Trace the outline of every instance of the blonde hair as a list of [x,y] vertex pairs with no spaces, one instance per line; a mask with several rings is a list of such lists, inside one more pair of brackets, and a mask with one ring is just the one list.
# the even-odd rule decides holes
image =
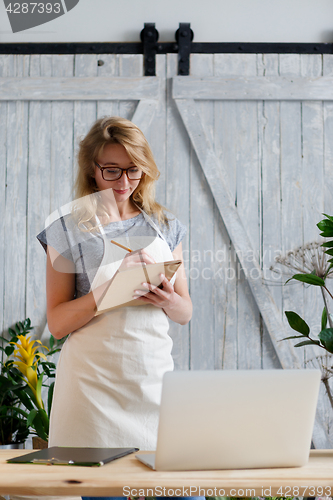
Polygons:
[[119,144],[123,146],[131,161],[144,172],[139,184],[131,196],[131,200],[149,215],[155,215],[160,223],[168,225],[168,220],[164,212],[164,207],[155,201],[155,182],[159,177],[160,173],[155,162],[152,152],[144,135],[140,129],[129,120],[119,117],[106,117],[97,120],[83,140],[80,141],[78,155],[78,168],[75,186],[75,195],[76,201],[72,212],[80,221],[80,225],[83,224],[91,230],[95,225],[94,219],[97,211],[97,207],[101,206],[99,202],[100,198],[98,194],[99,190],[96,184],[94,176],[95,172],[95,161],[102,152],[105,146],[111,144]]

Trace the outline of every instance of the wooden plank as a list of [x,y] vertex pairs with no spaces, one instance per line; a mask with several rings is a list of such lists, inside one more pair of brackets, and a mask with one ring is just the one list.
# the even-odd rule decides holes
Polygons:
[[[98,77],[104,77],[113,78],[119,76],[118,69],[118,59],[116,54],[102,54],[97,56],[99,64],[103,63],[102,65],[98,65],[97,71]],[[97,105],[97,118],[100,118],[110,116],[119,116],[119,104],[117,100],[112,101],[108,101],[98,100]]]
[[[232,302],[232,296],[228,296],[230,282],[232,283],[231,287],[236,288],[236,277],[232,280],[228,279],[229,275],[229,267],[231,248],[229,237],[219,213],[218,208],[214,202],[213,209],[213,222],[214,228],[212,257],[209,266],[210,274],[210,282],[213,289],[214,311],[214,368],[219,369],[226,368],[230,362],[229,366],[235,368],[237,364],[237,334],[227,337],[229,333],[227,331],[228,309]],[[213,103],[213,122],[214,126],[213,135],[214,150],[219,158],[223,157],[224,149],[224,135],[222,130],[225,118],[223,107],[226,103],[225,101],[221,102],[217,101]],[[213,59],[213,74],[215,77],[223,74],[227,67],[225,60],[219,58],[220,54],[214,54]],[[230,181],[229,173],[227,181]],[[232,347],[236,347],[233,352]]]
[[[281,248],[282,254],[301,246],[303,242],[302,176],[302,131],[301,102],[280,102],[280,143],[281,155],[280,164],[281,186],[281,225],[283,247]],[[282,311],[292,310],[303,316],[303,286],[293,282],[283,288],[283,300]],[[297,78],[300,74],[300,54],[279,54],[279,71],[282,76]],[[304,364],[304,350],[294,349],[303,367]],[[283,313],[283,320],[289,334],[291,334],[291,330]]]
[[[324,199],[323,195],[325,179],[324,178],[324,167],[323,148],[324,144],[323,135],[323,102],[307,101],[302,103],[302,195],[303,217],[303,238],[304,244],[310,242],[319,240],[319,231],[316,225],[322,217],[321,215],[324,211]],[[304,319],[310,324],[312,324],[312,329],[315,334],[319,333],[321,316],[324,305],[320,289],[317,287],[308,287],[304,292]],[[320,77],[322,74],[322,55],[301,55],[301,74],[305,77]],[[305,356],[309,352],[305,349]]]
[[[166,116],[166,152],[165,181],[164,185],[160,191],[164,190],[165,206],[185,224],[187,228],[187,233],[183,241],[183,254],[186,273],[189,284],[190,294],[191,292],[191,283],[189,276],[191,265],[189,243],[191,230],[190,219],[190,167],[191,157],[190,153],[191,147],[189,138],[172,97],[171,80],[178,73],[178,65],[177,54],[167,54],[167,105]],[[188,370],[190,366],[190,324],[182,326],[175,323],[170,326],[170,334],[173,340],[173,349],[172,353],[176,369]]]
[[[0,78],[0,100],[82,100],[80,101],[89,100],[128,100],[128,96],[131,95],[132,99],[153,99],[158,97],[158,89],[159,83],[156,77],[118,78],[99,77],[98,80],[93,77],[67,78],[61,78],[53,77],[51,78]],[[91,55],[80,55],[81,60]],[[96,74],[97,72],[97,60],[96,62]],[[96,59],[96,55],[92,56]]]
[[[156,56],[156,74],[159,79],[159,96],[157,101],[155,101],[155,111],[152,111],[152,115],[150,123],[143,128],[139,126],[144,133],[151,147],[155,160],[160,172],[160,176],[156,188],[156,195],[158,202],[165,206],[166,201],[166,138],[167,134],[166,129],[166,87],[167,83],[166,72],[166,56],[162,54]],[[138,108],[144,103],[141,100],[136,111],[136,116],[138,113]]]
[[[27,177],[28,183],[27,212],[27,267],[26,271],[27,279],[27,314],[35,328],[34,333],[39,339],[43,331],[46,323],[45,262],[44,252],[36,238],[37,234],[43,229],[45,219],[48,214],[50,194],[51,176],[50,160],[51,154],[51,137],[50,133],[51,117],[51,102],[29,102],[29,122],[28,126],[29,134],[29,157]],[[31,55],[30,76],[51,76],[52,66],[52,55]]]
[[[5,210],[5,230],[4,234],[5,248],[5,258],[4,265],[5,271],[4,302],[4,325],[5,329],[26,317],[26,245],[26,239],[27,221],[26,217],[27,183],[28,141],[28,103],[20,102],[9,102],[8,107],[8,112],[6,125],[7,131],[6,195]],[[12,56],[9,72],[13,76],[24,77],[29,75],[30,56]]]
[[[282,287],[281,278],[270,270],[275,258],[282,248],[281,233],[281,203],[280,196],[281,190],[280,167],[280,103],[272,101],[258,101],[258,110],[259,149],[261,173],[261,201],[259,209],[261,214],[260,221],[261,226],[260,261],[264,279],[271,293],[282,318]],[[264,369],[281,367],[265,324],[262,324],[262,365]],[[258,54],[257,66],[259,75],[272,77],[278,75],[279,59],[277,54]]]
[[[197,157],[192,150],[191,159],[190,192],[190,222],[191,226],[190,241],[190,247],[192,255],[191,264],[191,269],[189,277],[191,285],[191,295],[193,303],[193,314],[190,326],[190,369],[215,369],[215,343],[214,290],[210,270],[212,264],[211,260],[214,247],[214,221],[213,217],[214,201]],[[213,75],[213,54],[192,54],[191,59],[191,73],[195,75]],[[212,141],[214,135],[213,129],[214,121],[214,110],[213,103],[200,101],[196,104],[198,113],[203,121],[206,132]]]
[[[159,492],[163,491],[170,496],[190,491],[192,495],[199,493],[208,497],[213,492],[221,496],[232,496],[236,493],[240,495],[253,496],[271,495],[294,494],[299,491],[304,494],[317,495],[321,498],[330,495],[333,487],[333,450],[311,450],[308,463],[301,467],[294,467],[257,469],[182,471],[152,471],[147,467],[140,464],[133,454],[111,462],[102,467],[56,466],[46,466],[42,464],[7,464],[6,459],[26,454],[30,450],[0,450],[0,494],[21,495],[38,495],[42,499],[47,499],[51,495],[64,496],[69,495],[96,496],[120,496],[126,494],[137,496],[141,491],[144,496],[159,496]],[[145,454],[140,450],[139,454]]]
[[[7,152],[7,126],[1,126],[0,129],[0,210],[2,214],[5,214],[6,200],[6,193],[7,189],[6,182]],[[0,329],[2,333],[5,327],[4,322],[5,283],[5,255],[6,251],[5,228],[5,217],[2,215],[0,223],[0,234],[1,240],[4,244],[0,245],[0,289],[2,297],[0,303]],[[11,61],[14,56],[4,55],[0,55],[0,77],[7,77],[10,73]],[[7,125],[8,107],[8,102],[0,102],[0,115],[2,124]],[[3,353],[0,354],[0,359],[2,359]]]
[[264,76],[250,77],[243,77],[224,78],[206,77],[202,78],[188,77],[175,77],[173,80],[173,96],[175,99],[226,100],[316,100],[333,100],[333,77],[304,78],[290,77],[285,76],[275,77]]
[[[259,228],[259,217],[260,193],[259,188],[260,176],[258,156],[258,137],[257,102],[237,102],[234,106],[234,110],[236,126],[230,146],[236,153],[236,196],[235,200],[239,216],[246,230],[255,258],[259,260],[259,247],[260,243]],[[247,369],[261,369],[261,349],[260,316],[259,311],[249,285],[245,270],[238,267],[237,311],[238,319],[237,324],[238,336],[238,368]],[[248,77],[255,76],[257,71],[257,54],[244,54],[238,56],[237,67],[238,73]],[[262,279],[258,275],[257,280]]]
[[[51,180],[52,192],[51,197],[50,212],[69,202],[72,198],[72,191],[74,183],[74,149],[73,126],[74,106],[74,102],[58,102],[54,101],[52,105],[51,138]],[[73,75],[74,59],[74,55],[53,55],[52,61],[53,69],[53,76],[68,77]]]
[[[79,142],[87,133],[97,118],[97,108],[96,101],[87,102],[84,99],[74,102],[73,139],[74,137],[74,158],[77,158],[78,146]],[[75,64],[75,72],[76,82],[79,78],[86,77],[96,77],[98,72],[97,55],[81,55],[77,54],[74,58]],[[98,89],[100,78],[96,79],[96,85]],[[74,173],[74,178],[76,178],[76,166],[75,164]],[[104,99],[103,95],[99,95],[97,99]],[[52,207],[54,211],[60,205]]]
[[282,343],[278,341],[283,334],[284,330],[279,313],[268,289],[258,278],[262,274],[258,261],[249,257],[255,255],[251,245],[225,181],[225,172],[213,150],[193,101],[176,99],[176,103],[188,132],[194,148],[226,227],[235,247],[236,252],[242,266],[246,273],[251,289],[269,332],[282,366],[286,368],[299,366],[299,362],[294,352],[288,341]]
[[[145,77],[143,77],[143,56],[139,54],[133,55],[126,54],[124,55],[118,55],[119,72],[119,76],[130,80],[141,79],[144,81]],[[129,92],[127,94],[127,99],[120,102],[119,105],[119,116],[126,118],[131,120],[137,107],[138,103],[136,102],[139,98],[136,97],[135,93]],[[149,99],[157,99],[158,93],[158,89],[156,95],[146,96]],[[156,77],[154,77],[157,83],[158,83]]]
[[[333,102],[325,102],[324,105],[324,176],[325,180],[324,191],[324,208],[326,214],[333,214],[333,202],[332,198],[333,188],[333,171],[332,167],[333,163]],[[333,77],[333,55],[329,54],[323,56],[323,74],[327,77]]]
[[[217,363],[221,362],[221,367],[225,369],[237,369],[238,365],[238,290],[239,284],[238,279],[239,263],[234,248],[219,212],[218,208],[215,204],[214,210],[215,228],[215,256],[216,260],[215,275],[215,304],[216,346],[221,344],[221,360],[216,359]],[[236,200],[237,186],[237,145],[236,136],[238,138],[236,105],[235,101],[220,100],[215,102],[215,114],[214,118],[215,128],[215,135],[214,142],[216,154],[224,168],[226,174],[225,179],[233,200]],[[231,54],[214,54],[214,74],[216,78],[234,76],[244,70],[247,60]]]

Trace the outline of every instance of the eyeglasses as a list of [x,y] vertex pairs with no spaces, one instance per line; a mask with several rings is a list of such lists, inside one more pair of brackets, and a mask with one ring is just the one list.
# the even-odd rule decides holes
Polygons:
[[119,180],[122,176],[124,172],[125,172],[129,180],[139,180],[142,176],[142,170],[138,167],[134,166],[123,169],[116,167],[102,167],[95,161],[96,166],[100,169],[103,179],[107,181],[112,181]]

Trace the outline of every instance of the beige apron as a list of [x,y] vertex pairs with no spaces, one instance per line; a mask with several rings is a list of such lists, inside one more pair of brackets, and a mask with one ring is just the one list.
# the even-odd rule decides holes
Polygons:
[[[146,306],[122,307],[93,318],[88,324],[72,333],[65,342],[59,359],[50,422],[49,446],[124,447],[134,446],[144,450],[156,449],[157,430],[162,378],[164,373],[173,369],[173,361],[171,355],[172,341],[168,334],[169,325],[168,319],[163,310],[151,305]],[[104,241],[104,252],[102,261],[91,287],[92,290],[112,277],[121,263],[122,259],[108,265],[114,246],[107,239],[101,224],[100,228]],[[146,251],[158,262],[173,260],[171,250],[157,226],[146,214],[142,212],[147,221],[161,237],[157,237],[146,247]],[[123,251],[123,258],[127,251]]]

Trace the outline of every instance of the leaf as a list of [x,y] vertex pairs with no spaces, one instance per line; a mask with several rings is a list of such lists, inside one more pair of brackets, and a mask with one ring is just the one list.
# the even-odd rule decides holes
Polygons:
[[325,306],[322,313],[321,324],[321,330],[324,330],[326,328],[327,324],[327,313],[326,308]]
[[16,334],[12,328],[8,328],[8,332],[11,334],[9,335],[16,336]]
[[299,347],[301,346],[315,344],[320,345],[320,343],[321,342],[312,340],[309,340],[301,342],[297,344],[296,343],[294,347]]
[[33,410],[31,410],[28,416],[27,421],[27,426],[29,427],[33,425],[34,420],[36,417],[38,413],[38,411],[35,407]]
[[327,276],[331,269],[332,269],[333,265],[331,262],[327,269],[325,274],[324,278],[325,280]]
[[32,403],[26,391],[27,390],[23,390],[18,392],[18,397],[21,402],[26,408],[26,409],[30,411],[34,408]]
[[330,228],[326,228],[325,230],[320,233],[320,236],[325,237],[333,237],[333,231],[332,227],[330,230]]
[[48,394],[48,403],[47,401],[48,407],[48,415],[50,416],[51,409],[52,405],[53,395],[55,382],[52,382],[49,387]]
[[328,219],[333,222],[333,216],[328,215],[324,213],[322,214]]
[[325,247],[329,247],[329,248],[333,247],[333,241],[331,240],[326,242],[325,242],[320,246]]
[[296,274],[289,279],[286,283],[293,279],[312,285],[319,286],[325,286],[325,281],[321,278],[312,274]]
[[326,249],[325,254],[332,256],[333,254],[333,247],[332,249],[327,250]]
[[44,373],[43,371],[40,376],[38,378],[36,388],[36,397],[38,405],[39,408],[43,408],[42,396],[41,393],[43,379]]
[[287,318],[289,324],[291,328],[300,333],[304,336],[308,337],[310,333],[310,329],[306,322],[296,313],[292,311],[286,311],[285,314]]
[[286,337],[280,340],[286,340],[298,338],[304,338],[304,335],[299,335],[297,336],[292,336]]
[[6,347],[5,350],[6,355],[9,356],[13,353],[15,349],[14,346],[9,345],[9,346]]
[[51,351],[54,345],[55,340],[53,336],[51,334],[49,343],[50,345],[50,346]]
[[32,329],[31,325],[31,321],[30,318],[26,318],[23,323],[24,323],[24,328],[27,329]]
[[331,328],[326,328],[319,333],[318,337],[320,340],[322,344],[328,352],[333,353],[333,329]]
[[48,436],[44,428],[42,417],[38,411],[38,414],[35,419],[34,421],[34,425],[33,425],[36,431],[38,436],[45,440],[48,440]]
[[317,226],[320,231],[324,231],[328,229],[333,229],[333,221],[332,221],[328,219],[324,219],[317,223]]

